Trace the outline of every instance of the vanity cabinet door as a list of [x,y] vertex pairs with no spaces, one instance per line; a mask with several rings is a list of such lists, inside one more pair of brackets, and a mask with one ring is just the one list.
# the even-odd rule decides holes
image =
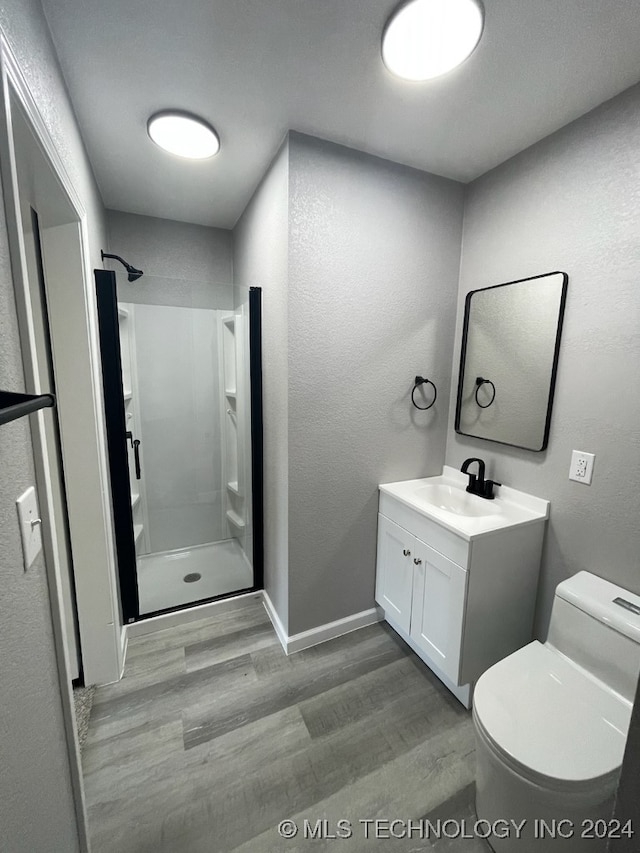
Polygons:
[[460,659],[468,572],[419,540],[415,540],[415,571],[410,635],[416,644],[436,666],[455,684],[459,684]]
[[408,634],[410,627],[414,565],[413,560],[414,546],[417,540],[399,526],[382,515],[378,515],[378,537],[376,591],[376,601],[384,609],[386,617]]

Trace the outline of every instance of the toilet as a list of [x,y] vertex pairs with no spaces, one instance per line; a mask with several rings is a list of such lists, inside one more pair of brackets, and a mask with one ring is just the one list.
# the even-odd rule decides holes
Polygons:
[[522,853],[606,851],[614,799],[640,667],[640,597],[588,572],[581,572],[558,585],[555,594],[547,643],[533,642],[488,669],[476,683],[473,705],[477,763],[476,808],[478,819],[492,823],[508,821],[525,822],[518,833],[512,824],[510,833],[493,833],[488,840],[494,850]]

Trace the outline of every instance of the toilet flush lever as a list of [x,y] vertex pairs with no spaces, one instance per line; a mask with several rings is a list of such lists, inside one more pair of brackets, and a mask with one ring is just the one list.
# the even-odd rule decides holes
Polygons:
[[612,602],[639,616],[640,614],[640,607],[629,601],[620,597],[616,597]]

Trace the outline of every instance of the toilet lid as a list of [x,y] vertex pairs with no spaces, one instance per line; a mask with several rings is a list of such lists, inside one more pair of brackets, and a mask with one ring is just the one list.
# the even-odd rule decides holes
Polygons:
[[583,784],[616,773],[622,762],[632,705],[572,663],[558,652],[536,641],[496,664],[483,674],[476,684],[473,701],[475,714],[483,729],[500,753],[524,770],[527,775],[554,783]]

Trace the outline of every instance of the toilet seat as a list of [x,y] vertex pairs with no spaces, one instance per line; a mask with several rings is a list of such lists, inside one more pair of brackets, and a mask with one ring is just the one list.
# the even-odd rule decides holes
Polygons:
[[545,788],[578,791],[606,785],[616,780],[622,761],[632,704],[583,671],[552,647],[533,642],[493,666],[480,677],[474,691],[474,718],[481,733],[501,759],[517,773]]

